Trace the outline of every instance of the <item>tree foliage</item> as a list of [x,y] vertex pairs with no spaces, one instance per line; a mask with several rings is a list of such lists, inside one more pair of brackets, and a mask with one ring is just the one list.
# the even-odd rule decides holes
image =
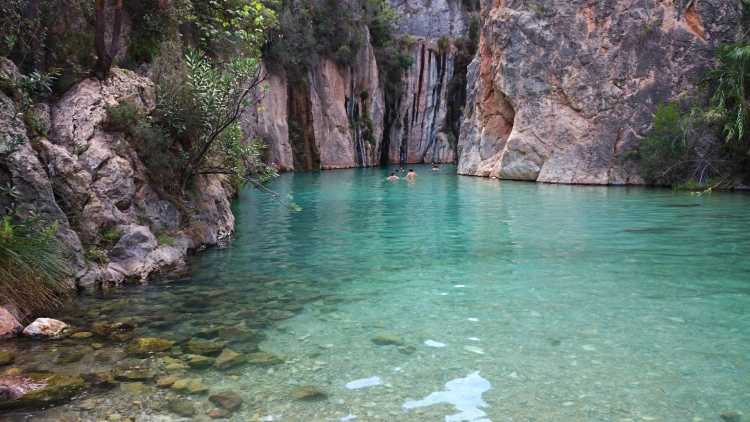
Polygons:
[[714,120],[719,122],[722,126],[723,134],[727,142],[733,142],[741,145],[746,151],[750,150],[747,144],[750,119],[750,104],[748,100],[748,86],[750,86],[750,44],[744,43],[738,43],[722,46],[717,51],[717,67],[709,72],[708,81],[713,91],[708,111],[708,115]]

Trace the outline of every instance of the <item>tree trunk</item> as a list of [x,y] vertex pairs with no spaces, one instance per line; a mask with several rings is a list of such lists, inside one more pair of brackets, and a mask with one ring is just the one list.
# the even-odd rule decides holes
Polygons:
[[104,80],[108,77],[113,61],[119,50],[119,41],[122,23],[122,18],[123,0],[116,0],[113,26],[112,31],[112,37],[109,50],[107,49],[105,37],[106,33],[106,0],[95,0],[95,15],[96,19],[95,32],[95,46],[97,57],[97,61],[95,65],[94,72],[95,76],[100,80]]

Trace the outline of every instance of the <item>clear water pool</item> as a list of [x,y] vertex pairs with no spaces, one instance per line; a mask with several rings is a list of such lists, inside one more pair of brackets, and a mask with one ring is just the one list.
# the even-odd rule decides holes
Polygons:
[[[722,411],[750,412],[750,195],[716,193],[702,196],[637,188],[561,186],[457,177],[449,166],[436,173],[419,166],[416,183],[385,181],[386,170],[368,169],[282,175],[270,187],[284,195],[291,194],[303,210],[298,213],[256,191],[245,190],[236,204],[237,234],[232,246],[198,255],[191,279],[111,294],[104,300],[86,300],[69,318],[83,326],[95,319],[138,316],[138,333],[185,340],[209,327],[243,325],[261,329],[264,336],[247,341],[283,358],[286,363],[272,366],[246,365],[228,371],[187,369],[213,390],[232,390],[241,393],[245,405],[229,419],[248,421],[717,421]],[[146,383],[142,390],[131,394],[127,389],[90,393],[68,405],[35,414],[43,419],[70,416],[95,420],[116,413],[142,420],[180,419],[158,403],[176,394],[194,401],[201,416],[212,407],[204,395],[176,393]],[[328,394],[323,400],[299,400],[294,397],[299,386],[312,386]],[[61,346],[34,346],[37,354],[60,353]],[[69,368],[97,366],[89,356]],[[234,339],[232,348],[243,352],[243,339]]]

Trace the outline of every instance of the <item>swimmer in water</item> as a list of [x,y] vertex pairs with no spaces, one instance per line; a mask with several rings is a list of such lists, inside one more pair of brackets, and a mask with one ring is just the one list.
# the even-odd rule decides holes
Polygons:
[[405,177],[407,180],[412,181],[416,180],[416,174],[414,170],[410,168],[406,176]]
[[392,182],[393,181],[398,181],[399,179],[399,177],[393,172],[391,172],[389,177],[387,177],[387,180]]
[[438,165],[439,164],[433,163],[432,166],[432,170],[433,172],[438,171],[440,171],[440,169]]

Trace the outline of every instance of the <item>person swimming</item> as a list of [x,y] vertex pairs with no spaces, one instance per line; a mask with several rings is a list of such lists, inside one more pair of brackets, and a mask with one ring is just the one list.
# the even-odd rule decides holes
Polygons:
[[440,171],[440,169],[437,163],[433,163],[432,166],[432,171]]
[[393,172],[391,172],[389,177],[387,177],[387,180],[390,181],[398,181],[399,179],[399,177]]
[[410,181],[414,181],[416,178],[416,173],[413,169],[409,169],[405,178]]

